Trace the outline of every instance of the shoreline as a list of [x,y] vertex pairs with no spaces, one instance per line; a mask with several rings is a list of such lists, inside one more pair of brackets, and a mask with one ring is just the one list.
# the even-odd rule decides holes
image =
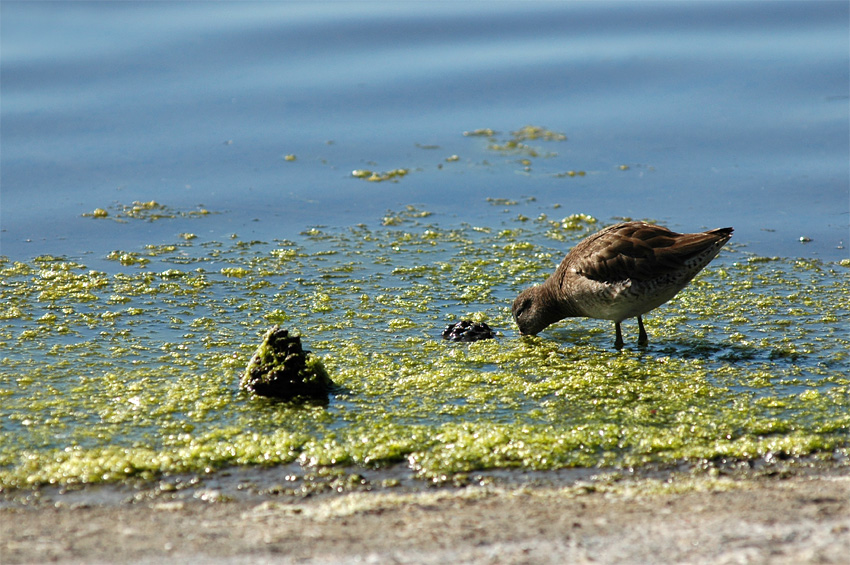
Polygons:
[[[650,562],[727,563],[841,563],[850,552],[850,472],[846,463],[813,464],[798,461],[766,463],[755,469],[752,462],[737,462],[701,470],[657,469],[622,471],[584,469],[559,472],[496,471],[471,474],[438,486],[416,479],[411,484],[399,469],[376,471],[346,469],[319,477],[294,479],[291,468],[230,469],[205,476],[163,477],[160,481],[4,492],[0,512],[3,524],[0,551],[3,563],[150,563],[168,561],[203,563],[348,563],[361,562],[434,563],[450,561],[470,563],[637,563]],[[293,489],[281,488],[281,481],[293,483]],[[324,486],[303,490],[308,483]]]

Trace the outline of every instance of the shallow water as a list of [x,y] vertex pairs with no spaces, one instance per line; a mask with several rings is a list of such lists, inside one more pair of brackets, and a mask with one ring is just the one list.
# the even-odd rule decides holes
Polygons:
[[[10,483],[93,481],[242,464],[288,463],[381,465],[405,461],[424,476],[495,467],[619,466],[720,457],[794,456],[845,449],[849,423],[847,302],[835,305],[834,296],[850,296],[850,262],[766,259],[730,252],[671,303],[649,317],[650,349],[613,350],[610,322],[566,321],[536,338],[518,338],[510,320],[510,297],[548,272],[554,249],[598,229],[591,217],[551,220],[543,214],[526,216],[537,204],[515,204],[498,226],[438,227],[427,212],[412,208],[386,217],[383,226],[306,230],[297,241],[178,242],[139,253],[116,254],[114,262],[136,262],[114,275],[51,257],[3,265],[4,412],[3,481]],[[294,405],[253,398],[238,389],[237,379],[265,329],[275,323],[294,329],[322,360],[337,386],[327,403]],[[499,338],[467,345],[440,340],[439,331],[458,318],[481,319],[501,331]]]
[[[848,250],[848,23],[846,3],[608,3],[459,5],[451,4],[22,4],[2,3],[2,287],[2,440],[0,484],[91,481],[236,464],[285,462],[383,464],[404,461],[425,476],[488,467],[554,468],[846,450],[848,435]],[[614,352],[611,323],[575,320],[561,323],[535,339],[517,339],[508,308],[517,291],[543,278],[578,239],[623,216],[656,220],[681,231],[732,225],[737,229],[729,248],[681,296],[649,316],[650,349]],[[294,407],[250,398],[236,388],[237,377],[263,332],[274,322],[299,331],[339,386],[325,406]],[[443,326],[464,317],[487,321],[502,334],[493,341],[461,346],[438,339]],[[353,169],[384,173],[407,170],[379,183],[352,175]]]
[[[462,3],[205,4],[121,3],[65,4],[4,2],[2,24],[2,253],[16,260],[44,253],[101,256],[115,248],[170,241],[177,232],[199,230],[177,222],[130,227],[88,222],[81,214],[116,203],[155,200],[185,211],[202,205],[221,214],[198,234],[218,240],[233,232],[261,239],[293,236],[312,223],[344,226],[373,221],[386,210],[417,203],[462,221],[493,216],[484,199],[530,196],[604,219],[620,216],[658,219],[680,230],[734,225],[738,241],[760,255],[848,258],[848,8],[844,2],[735,3],[502,3],[486,7]],[[523,165],[523,153],[492,154],[485,138],[464,138],[462,132],[491,127],[505,136],[527,124],[543,125],[569,137]],[[364,183],[348,173],[360,169],[412,169],[399,183]],[[584,177],[558,177],[569,170],[588,172]]]

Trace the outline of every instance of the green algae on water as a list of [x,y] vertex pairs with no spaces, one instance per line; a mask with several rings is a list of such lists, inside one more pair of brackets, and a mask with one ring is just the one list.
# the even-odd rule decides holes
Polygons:
[[195,210],[178,210],[152,200],[150,201],[134,201],[131,205],[117,204],[109,208],[112,212],[103,208],[97,208],[91,212],[82,214],[83,217],[90,217],[100,219],[111,219],[118,222],[126,222],[130,220],[139,220],[152,221],[164,219],[195,217],[202,217],[211,214],[201,205]]
[[[555,141],[559,142],[566,141],[567,137],[562,133],[553,131],[539,126],[527,125],[516,131],[511,132],[511,138],[504,140],[498,140],[493,137],[490,138],[490,142],[488,149],[504,153],[519,154],[532,158],[542,156],[552,156],[552,153],[541,154],[539,150],[525,143],[527,141]],[[523,163],[530,166],[530,161]]]
[[353,177],[358,178],[372,182],[376,182],[391,181],[396,182],[401,178],[405,176],[410,172],[409,169],[401,168],[380,172],[363,169],[357,169],[351,172]]
[[[510,302],[523,287],[543,281],[575,242],[603,226],[596,218],[579,214],[551,219],[528,202],[510,206],[521,215],[484,225],[444,224],[446,219],[412,207],[387,214],[383,221],[340,229],[311,228],[295,241],[207,241],[178,237],[174,244],[121,252],[147,263],[111,261],[107,273],[61,257],[43,256],[27,261],[0,260],[0,486],[94,482],[237,465],[271,465],[296,461],[306,465],[384,465],[403,462],[425,477],[496,467],[547,469],[569,466],[621,466],[721,458],[750,458],[774,454],[791,457],[848,450],[850,435],[850,339],[844,323],[850,313],[850,265],[812,260],[766,259],[727,249],[678,296],[646,317],[652,345],[646,350],[612,350],[608,322],[578,319],[563,321],[534,338],[517,336],[510,315]],[[306,338],[337,386],[327,404],[288,404],[251,396],[239,387],[239,378],[255,349],[257,336],[278,322]],[[486,322],[501,334],[497,339],[465,344],[441,340],[440,330],[458,318]]]

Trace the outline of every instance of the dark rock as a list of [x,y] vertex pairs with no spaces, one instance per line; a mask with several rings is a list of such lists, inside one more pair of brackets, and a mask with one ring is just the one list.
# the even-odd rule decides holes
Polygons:
[[264,336],[262,342],[250,361],[240,380],[241,388],[257,395],[287,400],[299,398],[321,400],[327,401],[328,394],[334,384],[328,375],[321,361],[302,348],[300,336],[291,336],[287,330],[274,325]]
[[474,322],[467,320],[462,321],[448,325],[442,333],[442,337],[448,340],[462,342],[471,342],[486,339],[490,339],[496,337],[487,323],[481,322]]

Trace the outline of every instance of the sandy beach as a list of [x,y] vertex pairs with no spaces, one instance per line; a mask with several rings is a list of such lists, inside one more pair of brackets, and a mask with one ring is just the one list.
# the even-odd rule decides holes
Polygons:
[[850,475],[845,467],[758,472],[706,473],[699,476],[680,473],[652,477],[599,474],[565,480],[551,475],[530,479],[528,474],[516,473],[498,477],[476,477],[463,486],[411,487],[405,481],[385,480],[381,488],[370,476],[349,475],[347,480],[377,487],[344,489],[338,477],[306,496],[303,484],[294,490],[281,489],[275,481],[292,479],[284,470],[263,471],[250,477],[230,474],[218,482],[190,479],[151,485],[90,487],[78,490],[5,493],[2,509],[2,563],[149,563],[172,562],[213,563],[675,563],[846,563],[850,552]]

